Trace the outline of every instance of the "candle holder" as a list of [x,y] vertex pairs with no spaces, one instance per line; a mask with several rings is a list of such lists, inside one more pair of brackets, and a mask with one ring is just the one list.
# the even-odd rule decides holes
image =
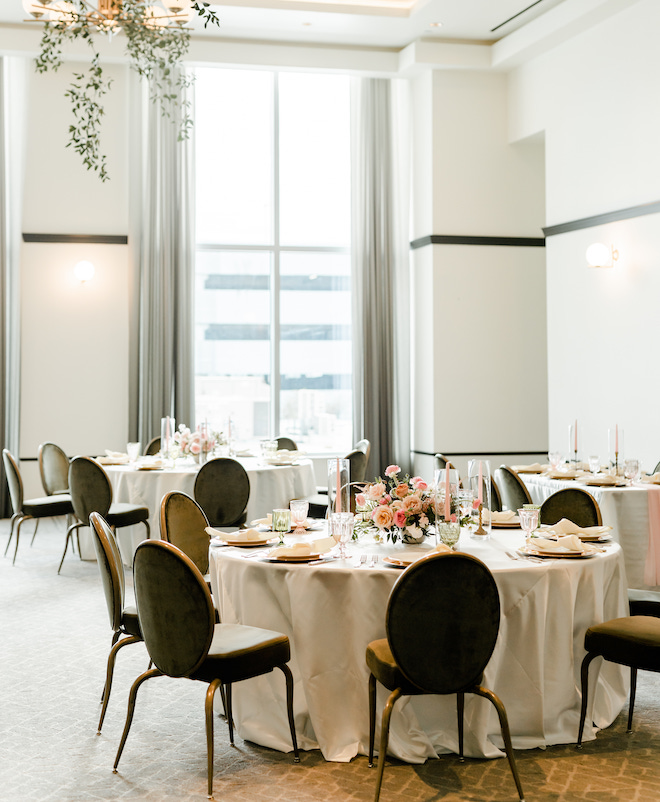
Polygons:
[[618,426],[608,429],[608,457],[610,465],[614,470],[615,475],[619,475],[620,466],[622,466],[624,461],[624,433],[622,428]]
[[468,461],[468,479],[467,488],[472,493],[473,499],[471,521],[469,525],[470,537],[479,540],[485,540],[490,538],[492,529],[491,518],[491,484],[490,461],[474,459]]
[[174,434],[176,430],[176,425],[175,418],[171,416],[165,416],[161,418],[161,454],[164,459],[168,458],[170,455]]
[[343,458],[333,458],[327,460],[328,476],[328,514],[346,512],[350,512],[350,460]]

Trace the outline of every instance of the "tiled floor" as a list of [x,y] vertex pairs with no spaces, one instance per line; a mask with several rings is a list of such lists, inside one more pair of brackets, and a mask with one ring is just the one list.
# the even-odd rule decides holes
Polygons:
[[[95,735],[100,693],[111,634],[96,565],[68,556],[60,577],[56,572],[65,536],[62,522],[40,530],[31,549],[28,537],[23,537],[16,564],[0,556],[0,801],[25,802],[32,800],[200,800],[206,797],[205,742],[203,708],[205,685],[162,678],[149,681],[141,691],[135,720],[117,776],[111,770],[124,719],[128,688],[136,675],[146,669],[148,659],[141,643],[120,651],[109,710],[101,737]],[[655,802],[660,799],[660,684],[655,674],[640,675],[634,735],[625,735],[625,710],[612,727],[578,753],[572,745],[516,753],[528,802],[572,802],[577,800]],[[216,720],[215,799],[230,802],[288,800],[299,802],[369,800],[373,797],[374,772],[362,756],[348,764],[326,763],[318,752],[303,753],[301,765],[293,765],[291,757],[237,739],[236,749],[229,746],[224,721]],[[501,802],[518,798],[505,760],[469,761],[461,765],[453,755],[417,767],[391,762],[385,774],[382,802]],[[8,524],[0,520],[0,549],[7,543]]]

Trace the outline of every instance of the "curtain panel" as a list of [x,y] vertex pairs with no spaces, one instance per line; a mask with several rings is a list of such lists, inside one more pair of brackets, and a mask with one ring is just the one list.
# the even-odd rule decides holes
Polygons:
[[372,448],[367,476],[381,475],[388,464],[396,463],[407,473],[410,465],[410,363],[409,266],[406,231],[408,190],[405,157],[405,130],[398,121],[408,118],[400,109],[406,98],[400,94],[401,87],[388,79],[355,79],[353,84],[352,143],[353,294],[354,406],[353,414],[355,438],[365,437],[370,440]]
[[[131,190],[131,238],[135,297],[133,303],[132,328],[137,347],[132,355],[133,364],[131,434],[144,444],[160,433],[160,420],[165,415],[173,415],[178,422],[194,426],[194,159],[192,140],[180,141],[177,122],[162,115],[159,106],[149,100],[148,88],[143,80],[136,89],[136,129],[133,133],[133,141],[138,142],[136,163],[132,164],[133,186]],[[190,90],[181,90],[180,102],[191,104]]]

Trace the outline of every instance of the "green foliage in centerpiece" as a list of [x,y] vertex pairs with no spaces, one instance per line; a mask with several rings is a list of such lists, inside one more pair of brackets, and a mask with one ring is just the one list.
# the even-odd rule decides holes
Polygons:
[[420,538],[427,534],[428,528],[435,522],[434,494],[425,481],[420,477],[399,476],[401,469],[396,465],[389,465],[385,472],[385,478],[379,477],[372,483],[365,486],[364,491],[356,495],[356,508],[357,512],[355,529],[359,532],[367,532],[375,529],[381,535],[385,535],[386,539],[394,543],[402,537],[402,532],[407,530],[410,535]]

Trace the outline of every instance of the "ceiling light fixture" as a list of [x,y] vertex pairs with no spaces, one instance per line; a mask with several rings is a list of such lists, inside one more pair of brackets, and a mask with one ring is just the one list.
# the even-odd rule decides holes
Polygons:
[[608,246],[602,243],[594,243],[587,248],[586,255],[586,259],[589,266],[599,268],[610,267],[614,267],[614,262],[618,260],[619,256],[619,252],[615,249],[613,245]]
[[77,263],[74,267],[74,276],[83,284],[93,278],[95,273],[95,268],[94,264],[86,260],[84,260]]

